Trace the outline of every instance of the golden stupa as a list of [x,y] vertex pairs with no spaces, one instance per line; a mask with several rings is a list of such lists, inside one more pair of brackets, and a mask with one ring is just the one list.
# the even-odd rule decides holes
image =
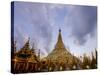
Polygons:
[[[48,61],[54,62],[53,63],[63,64],[68,67],[69,66],[73,66],[73,65],[77,66],[78,63],[79,65],[80,60],[79,62],[78,58],[71,54],[68,49],[65,48],[62,38],[61,34],[61,30],[59,29],[58,39],[56,44],[52,52],[50,54],[49,53],[47,57],[44,58]],[[57,65],[58,64],[56,64],[56,65]]]

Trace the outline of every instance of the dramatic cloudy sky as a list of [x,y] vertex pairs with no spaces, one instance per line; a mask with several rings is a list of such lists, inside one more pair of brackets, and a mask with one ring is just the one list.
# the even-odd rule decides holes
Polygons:
[[17,49],[19,50],[24,44],[27,40],[29,36],[30,38],[30,45],[32,46],[34,42],[34,44],[35,48],[38,53],[38,49],[42,50],[41,51],[41,55],[45,56],[46,55],[52,51],[57,41],[59,27],[61,30],[63,41],[64,43],[66,48],[68,48],[71,53],[75,55],[83,55],[81,54],[86,53],[88,54],[96,48],[97,48],[97,7],[95,6],[84,6],[74,5],[70,5],[64,4],[66,5],[60,4],[53,4],[37,3],[19,2],[15,2],[14,5],[14,37],[17,42]]

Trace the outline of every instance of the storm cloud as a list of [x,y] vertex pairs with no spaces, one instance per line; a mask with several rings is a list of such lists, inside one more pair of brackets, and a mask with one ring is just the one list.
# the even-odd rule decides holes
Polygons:
[[81,45],[85,44],[87,40],[87,36],[89,35],[91,37],[96,36],[94,34],[94,30],[96,30],[97,26],[97,8],[96,7],[88,6],[73,6],[72,10],[71,8],[70,10],[72,11],[68,14],[71,16],[68,16],[67,22],[69,23],[66,23],[70,26],[71,30],[71,34],[80,45]]

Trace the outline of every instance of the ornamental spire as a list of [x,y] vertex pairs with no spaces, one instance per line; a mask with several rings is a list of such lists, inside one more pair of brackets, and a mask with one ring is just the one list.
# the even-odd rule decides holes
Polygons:
[[55,47],[56,49],[60,49],[65,48],[63,43],[61,33],[61,29],[59,29],[58,39]]
[[30,36],[27,41],[24,45],[22,49],[23,50],[30,50],[30,46],[29,48],[30,45],[29,43],[30,39]]

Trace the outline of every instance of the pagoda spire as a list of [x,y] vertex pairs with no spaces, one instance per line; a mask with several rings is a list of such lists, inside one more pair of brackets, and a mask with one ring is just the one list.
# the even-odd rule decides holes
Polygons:
[[35,54],[35,50],[34,43],[33,44],[32,49],[31,49],[33,54]]
[[30,50],[29,44],[30,45],[29,43],[30,39],[30,38],[29,36],[28,40],[24,45],[22,49],[23,50]]
[[65,47],[63,43],[61,33],[61,29],[59,29],[58,39],[55,47],[56,49],[60,49],[64,48],[65,50]]
[[40,61],[40,50],[39,48],[38,57]]

